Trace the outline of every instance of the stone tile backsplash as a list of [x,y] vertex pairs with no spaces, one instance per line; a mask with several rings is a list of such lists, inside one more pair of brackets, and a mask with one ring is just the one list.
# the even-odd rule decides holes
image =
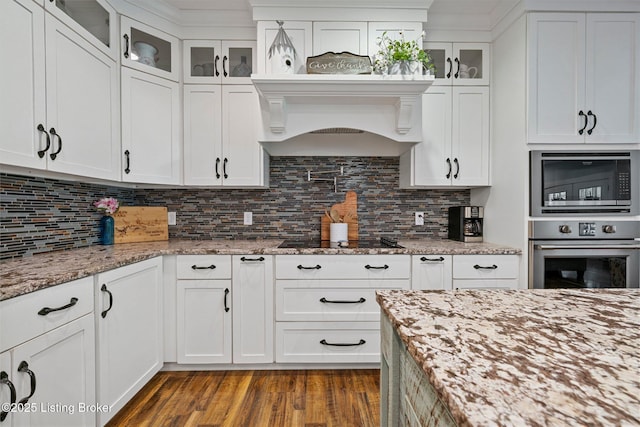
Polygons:
[[[447,238],[447,207],[469,204],[470,190],[398,190],[399,159],[383,157],[271,157],[270,189],[181,188],[169,189],[136,189],[0,174],[0,260],[45,252],[97,244],[99,215],[90,203],[104,196],[116,197],[125,205],[166,206],[177,213],[177,225],[169,227],[169,238],[198,239],[224,238],[235,239],[282,238],[320,238],[320,217],[332,204],[342,202],[346,191],[353,190],[358,194],[358,219],[361,238],[375,238],[381,235],[402,239],[424,237]],[[344,166],[344,176],[338,176],[337,193],[334,193],[333,183],[322,181],[307,182],[307,170],[318,172],[336,170]],[[425,226],[414,226],[414,211],[425,211]],[[242,225],[244,211],[253,212],[253,226]]]

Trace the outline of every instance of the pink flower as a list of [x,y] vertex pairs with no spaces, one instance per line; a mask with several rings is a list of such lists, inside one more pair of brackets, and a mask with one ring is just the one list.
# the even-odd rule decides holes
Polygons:
[[119,206],[117,199],[111,197],[107,197],[99,200],[92,204],[101,212],[105,214],[110,215],[114,213],[118,210]]

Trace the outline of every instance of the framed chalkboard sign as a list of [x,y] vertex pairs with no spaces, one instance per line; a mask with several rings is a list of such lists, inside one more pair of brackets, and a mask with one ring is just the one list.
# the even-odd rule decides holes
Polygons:
[[372,70],[372,65],[369,56],[363,55],[358,55],[348,52],[341,52],[339,53],[329,52],[320,55],[308,57],[306,63],[307,74],[371,74]]

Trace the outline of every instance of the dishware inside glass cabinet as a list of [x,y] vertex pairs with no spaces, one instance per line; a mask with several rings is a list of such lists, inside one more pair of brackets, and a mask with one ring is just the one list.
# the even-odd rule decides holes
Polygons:
[[131,30],[132,52],[131,59],[142,64],[169,72],[171,72],[171,43],[167,41],[147,33],[136,28],[132,27]]

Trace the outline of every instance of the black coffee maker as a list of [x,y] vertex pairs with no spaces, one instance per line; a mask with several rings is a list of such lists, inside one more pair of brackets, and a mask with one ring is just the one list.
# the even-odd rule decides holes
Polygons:
[[454,240],[465,242],[483,242],[483,224],[484,208],[477,206],[458,206],[456,207],[450,207],[448,211],[449,220],[448,229],[448,238]]

